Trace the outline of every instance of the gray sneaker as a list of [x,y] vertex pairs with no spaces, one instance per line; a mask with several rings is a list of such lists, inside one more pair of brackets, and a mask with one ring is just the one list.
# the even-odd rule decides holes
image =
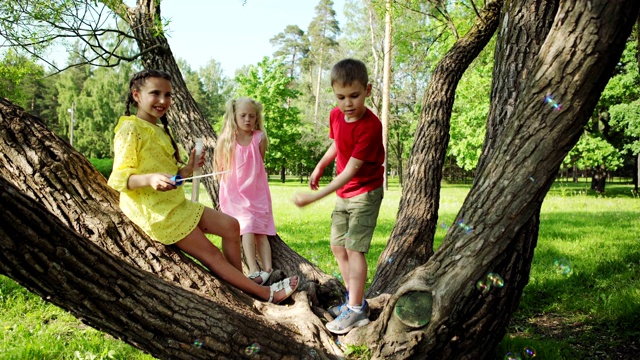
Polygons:
[[369,311],[366,301],[361,312],[356,312],[346,307],[346,310],[339,315],[336,319],[326,324],[327,329],[331,332],[335,334],[344,334],[348,332],[352,329],[356,327],[364,326],[370,322],[367,315]]
[[347,305],[349,300],[349,294],[347,291],[345,301],[341,304],[332,307],[327,310],[331,316],[335,319],[336,318],[343,312],[347,309]]
[[347,309],[347,301],[339,305],[335,306],[334,306],[328,309],[329,314],[335,319],[336,318]]

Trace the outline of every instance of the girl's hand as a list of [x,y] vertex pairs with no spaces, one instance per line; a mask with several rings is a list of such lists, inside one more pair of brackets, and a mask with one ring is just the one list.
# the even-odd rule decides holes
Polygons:
[[196,164],[199,166],[197,167],[202,167],[204,166],[205,154],[206,154],[203,149],[202,152],[198,158],[196,160]]
[[153,174],[149,174],[149,183],[151,187],[157,191],[161,191],[161,192],[173,190],[177,188],[177,186],[175,182],[171,180],[172,175],[159,173],[155,173]]
[[191,154],[189,154],[189,162],[186,166],[191,166],[191,170],[195,169],[194,168],[194,164],[198,166],[199,167],[203,167],[204,165],[204,156],[205,154],[204,149],[201,154],[196,159],[196,148],[192,148],[194,149],[191,149]]
[[198,167],[203,167],[205,160],[205,151],[202,152],[199,157],[196,157],[196,151],[194,147],[190,153],[188,163],[178,171],[179,175],[185,178],[190,177],[193,173],[196,163]]
[[299,207],[303,207],[315,201],[316,200],[315,195],[316,194],[308,193],[296,193],[295,195],[294,193],[293,201],[295,205]]

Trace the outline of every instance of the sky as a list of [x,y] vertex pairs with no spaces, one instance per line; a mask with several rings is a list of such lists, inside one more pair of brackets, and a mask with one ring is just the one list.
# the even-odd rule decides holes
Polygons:
[[[170,20],[168,38],[169,44],[175,57],[185,59],[193,70],[197,70],[213,59],[221,64],[226,76],[233,77],[236,70],[245,65],[256,64],[265,56],[271,56],[276,49],[270,44],[269,39],[281,32],[289,25],[298,25],[304,32],[315,15],[315,7],[320,0],[247,0],[244,6],[242,0],[163,0],[161,7],[162,16]],[[333,0],[334,7],[340,26],[345,25],[344,10],[345,0]]]

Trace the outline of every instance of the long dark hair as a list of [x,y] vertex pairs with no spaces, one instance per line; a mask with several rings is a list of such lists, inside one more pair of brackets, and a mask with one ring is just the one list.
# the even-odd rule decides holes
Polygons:
[[[146,69],[133,75],[129,84],[129,91],[125,105],[125,115],[130,116],[130,105],[137,107],[137,103],[133,97],[133,90],[141,91],[139,90],[144,84],[147,78],[162,78],[171,81],[171,76],[167,73],[163,71],[151,69]],[[178,147],[168,127],[168,121],[165,113],[160,118],[162,125],[163,123],[164,130],[170,138],[174,151],[174,157],[178,163],[184,163],[180,158]]]

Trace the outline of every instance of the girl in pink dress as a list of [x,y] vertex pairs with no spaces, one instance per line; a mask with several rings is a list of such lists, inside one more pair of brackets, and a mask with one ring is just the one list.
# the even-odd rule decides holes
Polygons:
[[[271,250],[267,235],[276,235],[271,199],[264,162],[268,142],[262,115],[263,104],[249,98],[239,98],[227,102],[223,125],[215,151],[215,163],[216,171],[223,171],[230,169],[230,173],[221,175],[219,193],[221,211],[236,218],[240,225],[240,232],[245,257],[250,273],[249,278],[261,285],[267,282],[272,272],[272,261]],[[261,270],[256,260],[256,249],[262,265]]]

